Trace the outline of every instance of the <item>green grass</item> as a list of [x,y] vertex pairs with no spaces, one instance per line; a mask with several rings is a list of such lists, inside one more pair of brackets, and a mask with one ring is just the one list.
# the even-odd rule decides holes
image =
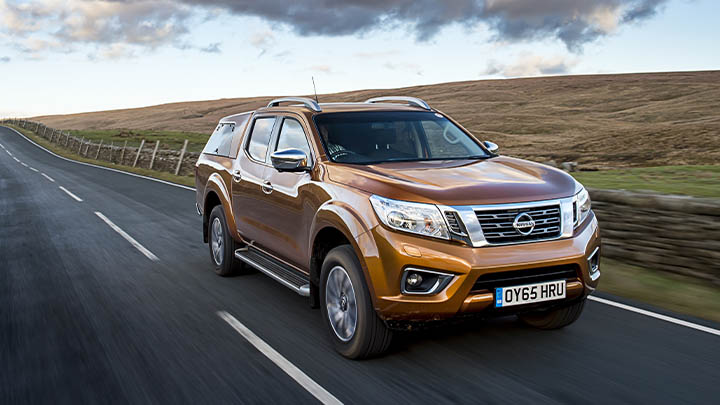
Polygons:
[[188,139],[188,151],[194,152],[198,152],[202,150],[208,139],[210,134],[203,134],[190,132],[159,130],[111,129],[113,130],[68,130],[72,135],[89,139],[96,144],[101,140],[108,145],[111,142],[117,145],[121,145],[128,140],[128,146],[138,147],[142,139],[146,139],[146,144],[153,144],[157,141],[160,141],[160,149],[169,149],[180,150],[185,140]]
[[177,176],[171,173],[157,171],[141,168],[122,165],[86,158],[52,143],[29,130],[13,125],[3,124],[18,131],[35,142],[49,150],[61,156],[78,161],[116,169],[159,179],[175,183],[195,187],[194,175],[184,176]]
[[634,191],[646,190],[666,194],[676,194],[703,197],[720,198],[720,165],[689,165],[685,166],[666,166],[639,168],[634,168],[588,172],[578,172],[572,173],[575,178],[587,187],[605,189],[624,189]]
[[628,265],[618,261],[603,258],[601,265],[601,275],[598,290],[622,297],[646,303],[676,312],[710,320],[720,322],[720,288],[716,285],[685,276]]

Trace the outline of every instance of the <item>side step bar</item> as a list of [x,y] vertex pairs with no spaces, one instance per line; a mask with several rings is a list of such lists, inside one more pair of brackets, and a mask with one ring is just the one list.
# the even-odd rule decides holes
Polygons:
[[246,247],[235,251],[235,257],[247,264],[257,269],[281,284],[289,288],[302,296],[307,297],[310,295],[310,288],[308,276],[255,249],[251,247]]

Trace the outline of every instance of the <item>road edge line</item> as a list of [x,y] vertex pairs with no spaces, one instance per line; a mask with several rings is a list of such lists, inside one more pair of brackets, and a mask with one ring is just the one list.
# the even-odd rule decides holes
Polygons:
[[227,323],[258,350],[295,381],[323,404],[330,404],[337,405],[343,403],[339,400],[279,353],[229,313],[225,311],[217,311],[216,314]]
[[646,310],[635,307],[625,304],[590,295],[587,299],[600,303],[633,312],[653,318],[675,324],[700,331],[715,335],[720,337],[720,330],[676,318]]

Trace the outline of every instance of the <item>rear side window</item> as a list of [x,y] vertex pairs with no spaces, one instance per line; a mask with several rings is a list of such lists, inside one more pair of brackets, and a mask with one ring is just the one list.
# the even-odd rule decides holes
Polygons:
[[203,150],[203,153],[224,156],[228,156],[230,152],[230,147],[234,133],[235,125],[231,123],[223,123],[218,126],[211,136]]
[[278,140],[276,150],[281,150],[291,148],[302,150],[309,158],[311,154],[309,146],[302,125],[295,119],[284,119]]
[[261,162],[265,162],[273,127],[276,119],[275,117],[263,117],[255,120],[249,142],[247,148],[249,155],[254,159]]

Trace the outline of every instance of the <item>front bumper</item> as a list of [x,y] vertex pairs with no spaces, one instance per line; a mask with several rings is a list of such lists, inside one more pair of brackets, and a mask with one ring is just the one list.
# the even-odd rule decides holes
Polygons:
[[[501,313],[514,313],[571,302],[586,296],[595,289],[599,281],[596,273],[591,278],[588,257],[601,245],[597,220],[592,213],[573,234],[571,238],[515,245],[474,248],[466,245],[394,232],[379,225],[355,240],[363,258],[363,265],[372,295],[375,308],[380,317],[387,320],[428,320],[445,319],[458,315],[494,311],[494,293],[493,289],[477,290],[475,283],[484,274],[560,266],[571,266],[577,269],[576,276],[567,279],[566,299],[528,306],[524,305],[503,309]],[[408,267],[431,270],[454,274],[454,278],[444,290],[434,295],[408,295],[401,292],[402,271]]]

